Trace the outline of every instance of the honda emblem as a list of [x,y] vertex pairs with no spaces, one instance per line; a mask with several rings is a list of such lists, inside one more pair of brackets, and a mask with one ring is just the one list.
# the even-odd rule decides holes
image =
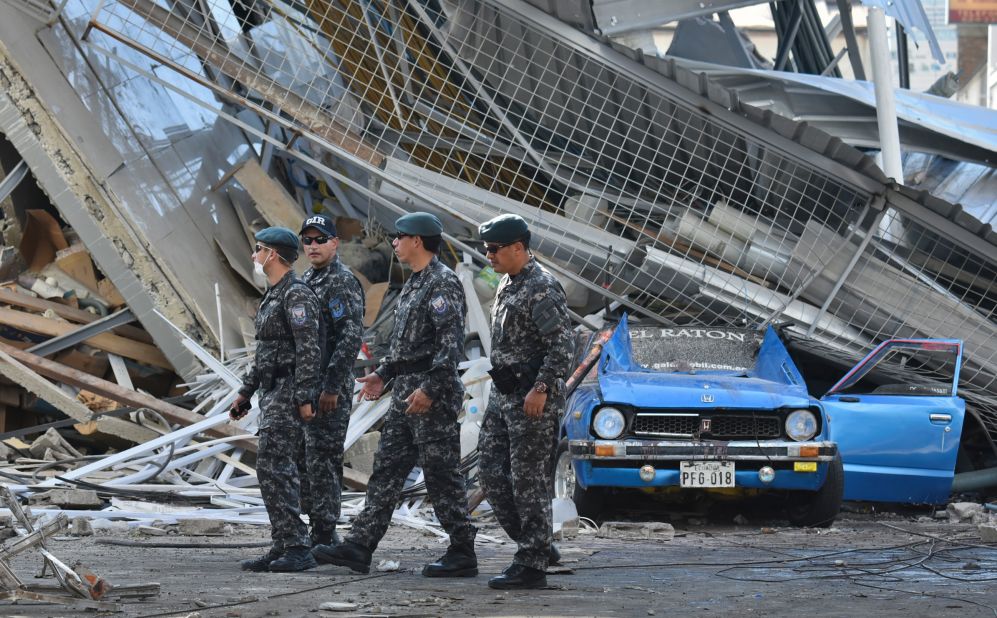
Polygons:
[[705,434],[711,432],[711,419],[701,419],[700,428],[700,434]]
[[715,399],[714,395],[710,394],[702,394],[701,397],[701,402],[704,403],[712,403],[716,400]]

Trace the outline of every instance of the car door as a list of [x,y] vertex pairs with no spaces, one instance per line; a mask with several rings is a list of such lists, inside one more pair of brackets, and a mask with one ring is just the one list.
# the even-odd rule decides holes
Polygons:
[[962,350],[961,340],[908,340],[885,341],[850,371],[820,400],[829,420],[829,437],[838,444],[845,471],[844,498],[850,500],[915,503],[941,503],[946,501],[950,492],[965,413],[965,403],[956,393]]

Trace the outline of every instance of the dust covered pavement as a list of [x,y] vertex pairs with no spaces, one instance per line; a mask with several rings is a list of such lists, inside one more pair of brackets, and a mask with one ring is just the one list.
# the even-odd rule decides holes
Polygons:
[[[900,517],[850,515],[830,530],[819,531],[760,525],[676,525],[674,538],[658,529],[647,539],[639,526],[623,538],[602,538],[587,530],[561,543],[563,567],[552,567],[547,590],[502,593],[486,587],[487,579],[509,565],[514,545],[478,544],[481,573],[477,578],[446,580],[421,577],[421,565],[443,553],[445,546],[420,531],[394,525],[375,554],[374,561],[399,561],[399,570],[360,575],[331,565],[298,574],[250,574],[239,571],[238,560],[264,550],[259,548],[161,548],[110,545],[106,542],[248,544],[266,540],[266,528],[239,526],[224,536],[149,536],[121,527],[100,530],[92,537],[55,537],[48,547],[67,562],[82,560],[114,585],[160,582],[160,596],[123,603],[124,616],[167,616],[238,617],[287,615],[442,616],[590,615],[607,616],[791,614],[921,616],[954,613],[964,616],[997,616],[997,548],[982,544],[975,524]],[[6,616],[79,615],[75,611],[50,604],[5,605]],[[30,551],[13,561],[15,570],[26,575],[39,570],[41,557]],[[502,538],[501,530],[487,523],[482,532]],[[338,611],[319,609],[330,602]]]

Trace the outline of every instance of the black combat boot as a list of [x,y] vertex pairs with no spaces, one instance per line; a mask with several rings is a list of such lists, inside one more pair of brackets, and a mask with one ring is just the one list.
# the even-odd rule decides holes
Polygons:
[[293,572],[302,571],[314,568],[318,566],[315,560],[307,547],[298,546],[288,548],[281,557],[271,562],[268,569],[272,572]]
[[464,543],[457,545],[450,545],[444,555],[437,561],[424,566],[422,574],[427,577],[474,577],[478,575],[477,561],[474,550],[473,543]]
[[500,575],[490,579],[488,583],[489,588],[506,590],[517,589],[538,589],[545,588],[547,584],[544,571],[518,564],[514,564]]
[[278,558],[284,553],[275,546],[269,549],[267,553],[259,557],[252,559],[243,560],[240,565],[242,571],[261,572],[267,572],[269,569],[269,564]]
[[561,555],[557,546],[553,543],[551,543],[549,552],[548,565],[551,566],[560,566]]
[[335,546],[326,544],[313,547],[311,551],[313,556],[318,562],[322,563],[348,567],[354,571],[362,573],[369,573],[372,556],[372,552],[365,547],[351,541],[347,541]]
[[317,525],[313,527],[310,533],[310,537],[312,542],[312,547],[320,545],[330,545],[334,546],[343,543],[335,528],[335,523],[330,527],[321,525]]

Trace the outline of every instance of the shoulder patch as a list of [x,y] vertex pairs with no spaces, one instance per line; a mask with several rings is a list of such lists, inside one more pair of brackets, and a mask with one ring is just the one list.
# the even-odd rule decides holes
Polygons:
[[290,318],[293,325],[298,326],[304,326],[308,317],[307,307],[303,304],[298,304],[290,307]]
[[332,317],[337,319],[343,316],[345,309],[345,305],[339,297],[337,297],[330,300],[328,305]]
[[442,315],[447,311],[448,305],[446,298],[442,294],[438,294],[430,300],[430,305],[433,310],[436,314]]

